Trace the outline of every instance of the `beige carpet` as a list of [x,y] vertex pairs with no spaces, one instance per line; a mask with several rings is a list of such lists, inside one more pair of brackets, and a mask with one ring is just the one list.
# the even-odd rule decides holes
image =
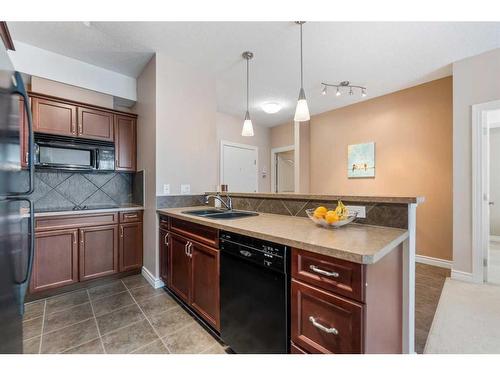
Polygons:
[[467,353],[493,353],[500,354],[500,286],[487,284],[480,285],[453,280],[448,278],[445,283],[427,341],[424,351],[427,354],[439,354],[452,353],[456,354]]
[[489,248],[489,263],[487,279],[488,277],[488,283],[493,284],[500,285],[500,242],[492,241],[491,240]]

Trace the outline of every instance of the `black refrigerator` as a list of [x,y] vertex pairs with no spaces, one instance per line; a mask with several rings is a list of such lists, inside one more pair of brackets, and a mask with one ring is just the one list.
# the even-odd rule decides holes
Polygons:
[[[0,354],[11,353],[22,353],[22,318],[24,311],[24,300],[30,278],[34,254],[34,229],[33,206],[29,196],[33,190],[33,140],[31,114],[29,103],[21,75],[14,71],[4,44],[0,40]],[[21,130],[20,121],[21,111],[25,111],[28,124],[28,147],[27,151],[28,170],[21,170]],[[20,107],[20,96],[24,98],[24,107]]]

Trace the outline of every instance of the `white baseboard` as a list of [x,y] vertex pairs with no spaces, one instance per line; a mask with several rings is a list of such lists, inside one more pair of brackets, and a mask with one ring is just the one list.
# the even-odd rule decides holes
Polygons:
[[416,262],[434,266],[448,269],[452,269],[452,261],[448,260],[421,255],[416,255],[415,260]]
[[455,280],[463,281],[473,283],[477,282],[475,281],[472,273],[456,270],[452,270],[451,273],[451,278]]
[[162,280],[158,278],[155,278],[151,272],[145,267],[143,265],[142,270],[142,276],[156,289],[160,288],[164,286],[164,284]]
[[490,235],[489,238],[490,241],[496,242],[500,242],[500,236],[492,235]]

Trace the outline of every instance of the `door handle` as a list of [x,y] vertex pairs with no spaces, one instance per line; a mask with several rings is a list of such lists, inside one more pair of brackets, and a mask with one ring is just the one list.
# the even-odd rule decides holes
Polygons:
[[492,206],[496,203],[494,201],[490,201],[488,202],[489,206]]

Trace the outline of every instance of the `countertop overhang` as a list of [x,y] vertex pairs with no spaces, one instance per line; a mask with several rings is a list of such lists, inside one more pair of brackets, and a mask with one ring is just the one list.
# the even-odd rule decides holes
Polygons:
[[158,214],[172,217],[215,228],[274,242],[309,251],[362,264],[373,264],[389,253],[408,238],[408,231],[404,229],[358,224],[350,224],[341,228],[327,229],[317,226],[308,218],[262,213],[257,216],[226,220],[222,219],[211,219],[182,213],[185,211],[208,208],[205,205],[201,207],[192,207],[157,209]]
[[53,211],[39,212],[35,212],[35,217],[59,216],[66,215],[80,215],[100,213],[117,212],[132,211],[143,210],[144,208],[143,206],[135,205],[128,205],[124,206],[99,209],[70,210]]

